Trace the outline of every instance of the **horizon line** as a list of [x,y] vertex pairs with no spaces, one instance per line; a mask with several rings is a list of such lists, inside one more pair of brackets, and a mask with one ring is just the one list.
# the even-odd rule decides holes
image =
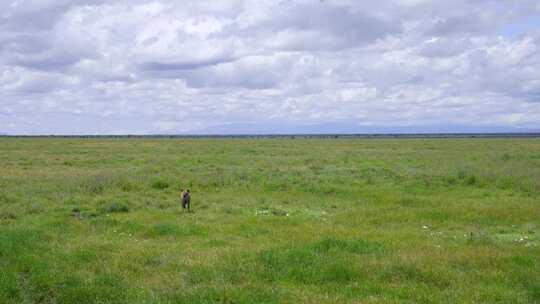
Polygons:
[[379,137],[471,137],[540,137],[540,132],[403,132],[359,133],[251,133],[209,134],[119,134],[28,134],[0,134],[1,138],[18,137],[30,138],[34,137],[43,138],[51,137],[68,138],[160,138],[227,138],[238,137],[242,138],[257,137],[339,137],[356,137],[360,138]]

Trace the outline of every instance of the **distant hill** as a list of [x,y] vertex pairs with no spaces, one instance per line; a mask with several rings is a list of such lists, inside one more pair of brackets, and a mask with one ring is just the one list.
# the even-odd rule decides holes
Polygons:
[[193,134],[206,135],[229,134],[246,134],[244,135],[257,134],[461,134],[472,133],[476,134],[503,133],[540,133],[540,130],[536,130],[509,127],[505,126],[475,126],[453,125],[446,124],[425,126],[364,126],[354,122],[338,122],[336,123],[328,123],[304,125],[289,123],[262,124],[246,123],[224,124],[194,131]]

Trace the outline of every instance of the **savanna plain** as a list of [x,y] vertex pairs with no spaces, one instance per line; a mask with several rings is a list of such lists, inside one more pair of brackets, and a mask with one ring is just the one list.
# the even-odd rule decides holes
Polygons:
[[[0,143],[0,303],[540,303],[540,139],[294,139],[101,139],[1,138]],[[180,188],[191,189],[192,213],[181,210]]]

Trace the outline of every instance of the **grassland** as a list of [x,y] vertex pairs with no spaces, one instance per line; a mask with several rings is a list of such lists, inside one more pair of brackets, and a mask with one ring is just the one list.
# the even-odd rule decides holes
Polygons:
[[[497,139],[251,140],[0,139],[0,303],[540,303],[540,139]],[[191,188],[193,213],[182,213],[178,196],[180,187]]]

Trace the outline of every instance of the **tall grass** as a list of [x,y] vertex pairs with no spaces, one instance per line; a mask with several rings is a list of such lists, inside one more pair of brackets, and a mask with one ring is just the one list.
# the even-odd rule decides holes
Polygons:
[[[274,140],[150,140],[0,139],[0,303],[533,303],[540,302],[540,238],[540,140],[524,139]],[[182,212],[179,197],[181,188],[191,188],[193,213]]]

